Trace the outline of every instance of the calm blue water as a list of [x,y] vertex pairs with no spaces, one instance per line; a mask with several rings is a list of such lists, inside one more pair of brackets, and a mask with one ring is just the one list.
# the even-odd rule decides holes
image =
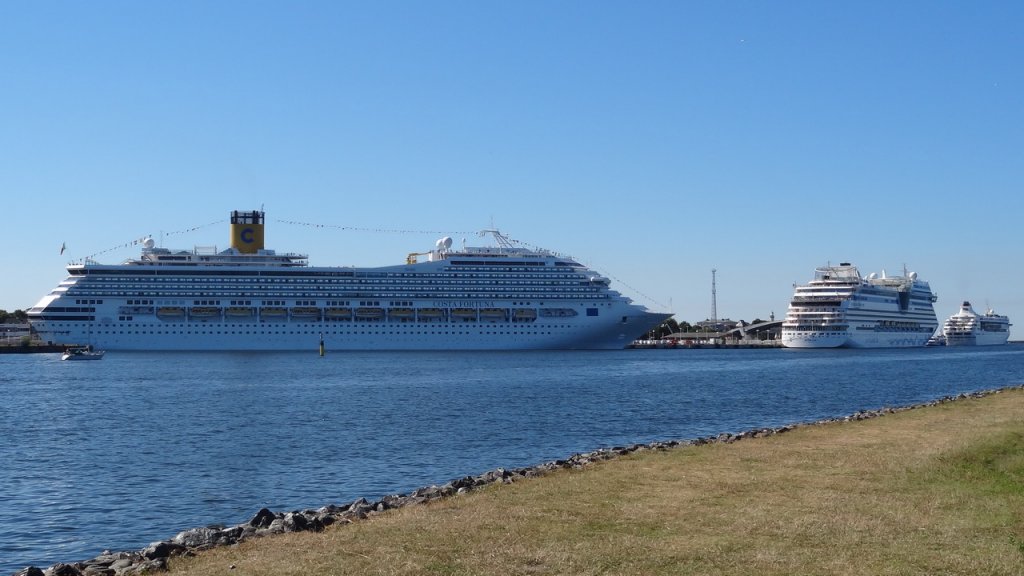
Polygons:
[[135,550],[184,530],[213,523],[234,524],[247,520],[261,507],[284,511],[403,492],[500,467],[526,466],[607,446],[696,437],[843,415],[862,409],[912,404],[948,395],[1024,383],[1024,345],[1011,345],[994,349],[834,350],[633,350],[617,352],[455,353],[302,353],[110,353],[100,362],[60,362],[58,355],[1,355],[0,369],[0,575],[25,567],[92,558],[104,549]]

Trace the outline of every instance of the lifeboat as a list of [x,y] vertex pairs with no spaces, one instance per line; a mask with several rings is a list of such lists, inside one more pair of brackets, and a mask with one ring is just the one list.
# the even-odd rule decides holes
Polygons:
[[180,307],[161,307],[157,309],[157,316],[164,318],[170,318],[183,317],[185,313],[184,309]]
[[487,320],[492,321],[505,320],[507,317],[507,310],[500,308],[484,308],[480,310],[479,315],[481,320]]
[[252,307],[228,307],[225,311],[225,315],[229,317],[238,318],[252,317],[254,312]]
[[189,312],[189,315],[194,318],[206,318],[219,317],[221,314],[221,309],[218,307],[192,307]]
[[352,315],[352,311],[350,308],[330,307],[325,310],[325,316],[329,319],[350,319]]
[[387,311],[390,318],[399,320],[410,319],[414,316],[414,311],[410,308],[391,308]]
[[319,319],[320,315],[320,309],[317,307],[293,307],[291,310],[291,316],[296,319]]
[[377,320],[382,319],[384,315],[384,311],[382,308],[370,307],[362,307],[356,309],[355,314],[357,319],[366,320]]
[[260,310],[260,317],[264,319],[283,319],[287,314],[286,308],[276,307],[261,307]]
[[529,308],[531,309],[515,309],[513,313],[513,321],[532,321],[536,319],[537,313],[535,309]]
[[437,308],[422,308],[417,310],[417,314],[420,321],[428,321],[433,320],[440,319],[444,317],[444,310]]
[[451,316],[453,320],[461,320],[468,321],[477,319],[477,313],[475,309],[469,308],[456,308],[451,310]]

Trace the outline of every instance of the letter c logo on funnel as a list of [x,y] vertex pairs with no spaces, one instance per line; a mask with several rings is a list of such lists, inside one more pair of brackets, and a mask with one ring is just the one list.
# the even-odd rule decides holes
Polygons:
[[241,230],[240,236],[241,240],[246,243],[253,243],[253,229],[249,228]]

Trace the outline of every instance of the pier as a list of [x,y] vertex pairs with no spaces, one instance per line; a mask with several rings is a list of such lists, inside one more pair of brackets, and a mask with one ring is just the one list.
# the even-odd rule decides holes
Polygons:
[[664,348],[695,349],[725,348],[730,349],[775,348],[784,348],[780,339],[766,340],[748,340],[715,338],[705,339],[675,339],[671,337],[655,340],[638,340],[631,344],[628,348],[637,349]]
[[772,320],[754,324],[746,325],[741,323],[734,328],[722,331],[705,331],[677,332],[669,334],[657,339],[642,339],[634,341],[629,348],[686,348],[690,349],[707,348],[782,348],[781,335],[781,320]]

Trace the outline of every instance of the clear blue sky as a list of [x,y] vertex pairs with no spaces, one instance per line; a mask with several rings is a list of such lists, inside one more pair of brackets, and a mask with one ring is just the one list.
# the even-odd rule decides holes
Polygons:
[[572,255],[614,278],[620,290],[652,308],[671,308],[680,320],[699,321],[711,315],[711,268],[718,269],[718,316],[739,319],[784,315],[794,282],[806,282],[816,266],[850,260],[863,272],[914,270],[939,293],[938,316],[953,314],[963,298],[1010,315],[1024,337],[1024,270],[1022,253],[1024,150],[1024,4],[1017,2],[597,2],[391,2],[168,2],[1,2],[0,7],[0,181],[4,208],[0,309],[28,309],[63,278],[66,262],[92,255],[109,264],[137,254],[137,248],[111,249],[151,234],[169,247],[227,246],[226,223],[170,235],[226,218],[231,210],[266,208],[268,248],[308,253],[313,265],[388,265],[433,245],[437,233],[396,234],[298,226],[280,220],[372,229],[448,232],[460,242],[465,233],[494,225],[521,241]]

